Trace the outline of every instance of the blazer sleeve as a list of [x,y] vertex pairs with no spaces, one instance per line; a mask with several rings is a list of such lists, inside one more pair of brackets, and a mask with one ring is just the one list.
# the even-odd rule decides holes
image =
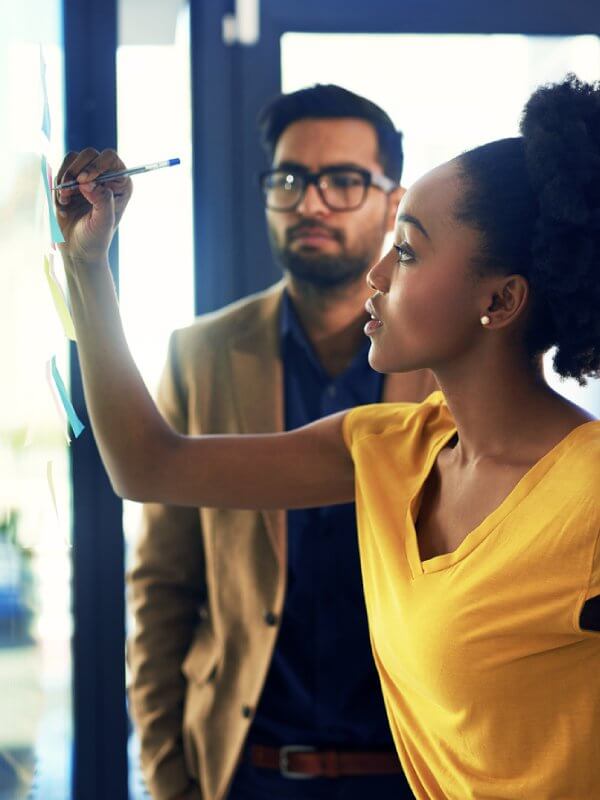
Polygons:
[[[142,770],[149,789],[156,800],[170,800],[181,795],[200,798],[200,791],[187,772],[183,751],[182,732],[186,684],[181,668],[206,602],[205,568],[199,514],[196,509],[149,504],[144,506],[141,529],[137,537],[132,567],[128,575],[129,601],[135,624],[128,641],[128,660],[130,671],[129,700],[140,739]],[[183,433],[188,431],[187,394],[181,380],[176,333],[171,337],[167,362],[159,385],[157,403],[162,413],[173,428]]]

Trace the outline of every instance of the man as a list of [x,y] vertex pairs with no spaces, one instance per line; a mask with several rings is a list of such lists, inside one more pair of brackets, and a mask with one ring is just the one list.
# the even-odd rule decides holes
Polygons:
[[[142,743],[142,762],[149,787],[157,800],[211,800],[255,798],[412,798],[395,756],[370,648],[361,583],[353,505],[287,512],[147,507],[130,584],[136,631],[130,643],[131,700]],[[258,433],[293,428],[354,405],[389,400],[419,401],[436,388],[429,372],[382,377],[368,367],[368,341],[364,335],[367,270],[378,258],[401,196],[402,140],[388,116],[371,102],[336,86],[317,86],[277,98],[260,115],[263,139],[272,167],[260,177],[271,244],[284,276],[278,285],[201,319],[173,335],[158,402],[173,427],[186,433]]]

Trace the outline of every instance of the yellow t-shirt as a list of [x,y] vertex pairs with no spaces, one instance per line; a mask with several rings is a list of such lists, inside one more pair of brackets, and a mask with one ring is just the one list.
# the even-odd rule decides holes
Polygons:
[[344,437],[355,464],[357,516],[364,587],[373,649],[395,744],[412,788],[418,800],[592,800],[600,797],[600,634],[581,630],[578,617],[586,599],[600,594],[600,421],[580,425],[530,469],[500,506],[463,540],[455,551],[421,562],[414,524],[415,504],[438,453],[456,431],[440,391],[420,404],[382,404],[354,408],[344,419]]

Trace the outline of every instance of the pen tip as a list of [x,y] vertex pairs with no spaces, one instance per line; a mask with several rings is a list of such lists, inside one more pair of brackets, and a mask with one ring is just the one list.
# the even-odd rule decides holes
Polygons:
[[176,165],[180,164],[180,158],[172,158],[174,159],[169,159],[169,165]]

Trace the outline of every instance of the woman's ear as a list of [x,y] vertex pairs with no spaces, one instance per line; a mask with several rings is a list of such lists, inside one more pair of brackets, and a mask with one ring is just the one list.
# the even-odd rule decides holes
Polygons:
[[529,284],[523,276],[516,274],[495,279],[496,286],[492,288],[492,294],[491,301],[483,313],[490,318],[490,323],[485,327],[499,329],[512,324],[524,314],[529,298]]
[[395,221],[399,203],[406,192],[406,188],[399,186],[388,194],[387,218],[386,223],[386,233],[394,232],[395,227]]

